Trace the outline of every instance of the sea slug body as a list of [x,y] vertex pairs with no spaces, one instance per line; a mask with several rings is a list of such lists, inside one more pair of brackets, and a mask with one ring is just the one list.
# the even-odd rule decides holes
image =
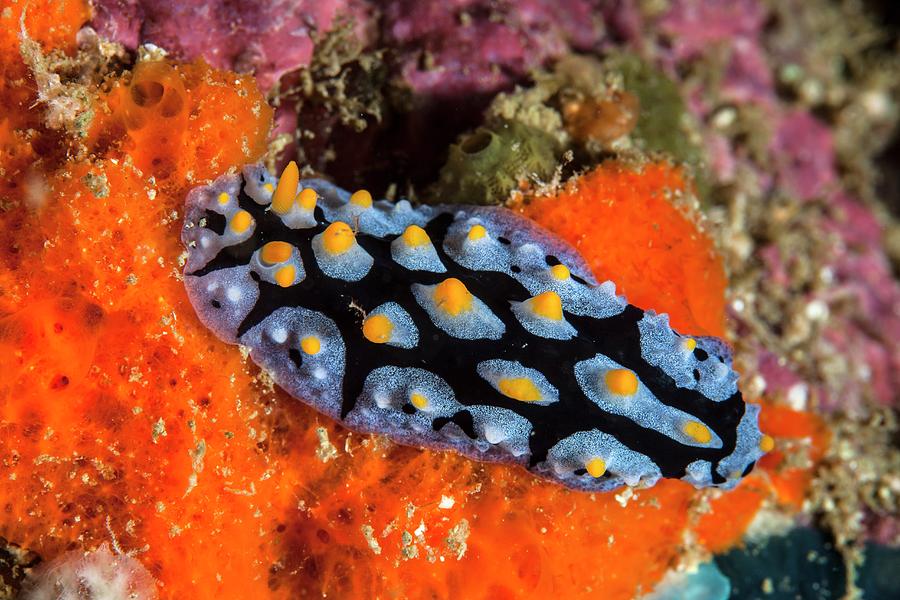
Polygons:
[[576,251],[530,221],[503,208],[450,205],[412,207],[408,201],[374,201],[365,190],[352,194],[320,179],[301,180],[293,162],[278,179],[258,164],[189,192],[182,238],[188,253],[184,276],[188,294],[201,320],[223,340],[250,347],[250,356],[287,392],[358,431],[383,433],[399,443],[455,450],[474,459],[520,464],[534,473],[573,488],[594,491],[655,484],[661,477],[680,478],[697,486],[733,487],[772,443],[757,427],[759,406],[743,402],[727,346],[718,339],[683,336],[672,330],[667,317],[627,304],[610,281],[598,285]]

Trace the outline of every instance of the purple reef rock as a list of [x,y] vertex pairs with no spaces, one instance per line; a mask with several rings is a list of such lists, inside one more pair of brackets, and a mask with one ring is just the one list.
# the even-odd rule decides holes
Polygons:
[[309,64],[313,52],[314,42],[311,36],[328,31],[337,15],[354,15],[359,23],[364,23],[368,8],[362,1],[344,0],[247,0],[239,2],[184,0],[95,0],[92,26],[103,36],[134,50],[139,44],[151,43],[163,48],[175,57],[188,60],[201,57],[215,67],[255,73],[261,89],[268,90],[287,72]]
[[385,7],[385,38],[400,51],[400,74],[416,95],[445,96],[494,93],[507,88],[527,75],[529,70],[543,66],[550,60],[575,50],[589,50],[599,45],[605,30],[601,16],[595,11],[595,3],[588,0],[525,0],[513,3],[500,3],[481,0],[454,0],[447,2],[422,2],[415,0],[392,0]]

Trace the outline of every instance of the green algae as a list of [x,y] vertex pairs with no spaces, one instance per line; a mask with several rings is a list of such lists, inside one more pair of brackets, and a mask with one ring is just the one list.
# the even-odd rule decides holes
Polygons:
[[441,171],[433,196],[447,203],[478,204],[502,204],[523,182],[550,179],[557,165],[556,154],[557,142],[550,134],[516,121],[499,121],[481,126],[473,132],[465,135],[455,144],[450,147],[447,161]]
[[607,69],[621,74],[624,89],[636,95],[640,102],[640,114],[632,136],[639,147],[647,152],[659,152],[667,154],[677,161],[692,166],[698,175],[704,157],[701,149],[687,132],[688,111],[677,84],[656,69],[636,56],[625,53],[611,55],[604,64]]
[[[694,179],[699,195],[705,197],[709,188],[704,165],[704,154],[679,86],[663,73],[633,54],[615,52],[602,61],[590,56],[573,55],[560,60],[552,71],[533,72],[534,85],[498,94],[486,111],[484,125],[463,137],[448,149],[448,158],[433,189],[440,202],[483,204],[501,204],[524,182],[548,181],[559,166],[558,158],[566,153],[570,158],[569,169],[588,169],[610,158],[638,161],[657,155],[685,166]],[[601,99],[613,104],[622,94],[636,98],[640,107],[634,128],[611,141],[585,140],[567,128],[566,104]],[[602,118],[614,119],[617,115],[614,111]]]

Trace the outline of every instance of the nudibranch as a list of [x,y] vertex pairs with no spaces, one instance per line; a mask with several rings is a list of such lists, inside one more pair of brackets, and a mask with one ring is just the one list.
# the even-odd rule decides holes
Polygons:
[[597,283],[576,251],[530,221],[503,208],[459,205],[413,206],[407,201],[374,200],[365,189],[352,194],[321,179],[300,180],[297,165],[292,162],[278,179],[258,164],[189,192],[182,238],[187,250],[184,285],[199,317],[220,339],[248,347],[253,360],[288,393],[357,431],[384,434],[402,444],[454,450],[477,460],[511,462],[572,488],[594,491],[655,484],[661,477],[680,478],[697,486],[733,487],[773,442],[758,429],[759,406],[743,402],[727,346],[716,338],[682,336],[671,329],[667,316],[628,305],[611,282]]

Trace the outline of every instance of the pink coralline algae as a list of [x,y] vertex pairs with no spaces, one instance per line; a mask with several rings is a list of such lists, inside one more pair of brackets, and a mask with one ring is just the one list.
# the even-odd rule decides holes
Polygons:
[[394,0],[385,7],[385,38],[400,49],[400,70],[404,81],[417,95],[445,97],[461,94],[490,94],[507,88],[527,75],[529,70],[543,66],[550,60],[574,50],[585,51],[597,46],[602,38],[604,29],[601,18],[595,14],[595,3],[588,0],[528,0],[512,3],[498,3],[481,0],[455,0],[448,2],[421,2],[417,0]]
[[737,40],[755,41],[765,21],[765,12],[757,0],[676,0],[669,3],[669,8],[659,21],[660,29],[671,36],[673,53],[676,60],[681,60],[694,58],[704,53],[710,45],[724,43],[731,44]]
[[[739,330],[764,330],[763,339],[750,339],[746,351],[759,392],[775,401],[824,415],[836,432],[825,466],[818,473],[808,502],[823,515],[840,546],[865,539],[894,544],[900,542],[900,527],[890,500],[896,461],[890,413],[900,402],[900,290],[885,252],[883,225],[847,185],[853,178],[842,178],[839,164],[846,164],[847,136],[860,140],[875,128],[872,114],[863,124],[865,133],[851,133],[845,115],[834,116],[842,108],[823,94],[786,93],[775,86],[775,73],[783,84],[786,66],[795,65],[794,71],[828,74],[839,57],[827,52],[852,53],[852,43],[842,36],[824,44],[805,26],[823,20],[823,4],[812,8],[797,3],[787,8],[753,0],[672,0],[664,13],[643,19],[641,28],[630,27],[629,43],[636,48],[649,48],[657,65],[679,81],[687,81],[688,105],[705,143],[710,171],[718,185],[731,186],[734,200],[747,206],[736,210],[739,220],[754,219],[767,232],[753,240],[744,222],[735,232],[751,243],[726,241],[738,281],[749,273],[753,281],[747,285],[735,284],[734,320]],[[857,84],[847,73],[830,85],[843,87],[841,98]],[[877,144],[870,144],[850,160],[866,160]],[[646,38],[652,30],[663,43],[648,46]],[[846,150],[838,160],[836,138]],[[812,111],[824,103],[829,110]]]
[[728,62],[724,69],[720,92],[722,97],[733,102],[770,101],[774,99],[771,72],[758,40],[767,15],[757,0],[678,0],[671,3],[669,11],[658,22],[659,29],[669,40],[672,50],[666,57],[669,64],[697,58],[713,48]]
[[[762,28],[768,13],[757,0],[743,0],[739,2],[679,0],[671,4],[668,12],[656,22],[662,34],[672,40],[672,49],[660,51],[659,62],[671,72],[711,53],[716,44],[726,44],[731,54],[715,99],[700,90],[688,105],[696,117],[706,122],[723,103],[734,103],[737,107],[752,106],[761,111],[768,126],[765,164],[747,154],[740,141],[707,129],[706,135],[711,168],[719,180],[730,180],[740,171],[752,173],[761,189],[761,199],[786,193],[802,201],[819,200],[829,209],[820,224],[822,234],[830,235],[833,245],[825,266],[833,283],[822,294],[811,293],[808,300],[815,308],[840,304],[845,310],[829,314],[822,331],[821,342],[840,348],[860,377],[850,377],[841,383],[842,389],[828,389],[811,383],[806,391],[815,395],[822,410],[857,410],[868,395],[884,405],[896,405],[900,380],[896,374],[900,363],[900,289],[893,278],[882,244],[882,227],[868,208],[840,189],[832,128],[803,109],[796,108],[778,99],[767,61]],[[767,392],[786,396],[802,379],[782,376],[789,371],[765,352],[759,358],[760,371],[767,383]],[[789,285],[788,256],[781,256],[776,246],[764,246],[757,251],[770,283]]]
[[152,43],[185,60],[201,56],[216,67],[256,73],[261,88],[268,91],[286,72],[309,65],[314,45],[309,35],[329,31],[337,18],[353,18],[358,36],[371,37],[374,13],[383,11],[383,37],[388,44],[398,49],[398,72],[416,94],[446,96],[459,93],[486,94],[499,91],[524,78],[529,70],[546,65],[547,61],[574,50],[586,51],[597,47],[605,28],[592,0],[529,0],[513,3],[497,3],[484,0],[456,0],[441,3],[400,0],[379,3],[362,0],[252,0],[236,3],[222,1],[208,2],[160,0],[96,0],[92,26],[105,37],[133,49],[142,43]]
[[805,111],[790,111],[780,115],[770,146],[775,169],[780,179],[779,183],[800,199],[809,199],[826,193],[836,184],[837,176],[835,168],[834,144],[829,128]]
[[350,0],[247,0],[240,2],[218,2],[159,0],[96,0],[94,4],[95,16],[91,24],[103,36],[134,50],[139,44],[151,43],[163,48],[175,58],[188,59],[202,57],[216,68],[255,73],[260,89],[268,90],[287,72],[309,64],[314,46],[312,35],[321,34],[330,29],[336,17],[342,15],[355,16],[360,25],[366,22],[367,7],[361,2]]
[[[829,128],[805,111],[789,111],[781,115],[769,147],[778,185],[801,200],[821,199],[829,209],[821,224],[822,233],[832,236],[833,248],[827,267],[834,284],[818,299],[827,305],[840,304],[847,309],[838,314],[829,316],[822,334],[822,340],[841,350],[861,378],[849,378],[840,390],[823,391],[819,396],[820,408],[826,410],[857,410],[868,392],[882,405],[896,405],[900,379],[897,375],[900,364],[900,287],[892,277],[890,265],[884,253],[882,226],[867,207],[841,190],[838,183],[833,137]],[[785,277],[779,260],[767,260],[770,276],[776,280]],[[773,257],[769,248],[762,251],[763,256]],[[859,379],[867,385],[859,385]]]
[[[898,391],[900,387],[900,288],[892,276],[890,266],[884,254],[882,243],[883,236],[882,227],[868,209],[842,193],[832,195],[830,202],[836,217],[825,226],[839,238],[839,251],[832,265],[837,286],[833,296],[852,303],[853,309],[849,316],[831,321],[825,332],[826,339],[849,355],[858,357],[859,364],[876,400],[886,406],[898,406]],[[854,400],[858,401],[858,395],[849,390],[847,394],[832,399],[836,408],[851,408]]]
[[[897,406],[897,391],[900,387],[900,288],[894,280],[882,247],[883,229],[871,212],[860,203],[842,193],[836,193],[828,198],[829,215],[821,222],[822,234],[833,239],[833,251],[826,267],[832,283],[826,291],[808,295],[807,310],[818,310],[822,307],[839,306],[843,310],[827,312],[820,342],[838,351],[847,361],[845,368],[859,376],[841,378],[829,386],[809,382],[767,350],[760,351],[757,368],[766,380],[766,393],[783,396],[791,403],[805,403],[808,398],[815,397],[818,410],[826,413],[839,411],[860,412],[868,396],[884,407]],[[784,256],[775,245],[761,248],[759,256],[766,269],[766,276],[772,285],[787,287],[790,283],[788,257]]]

